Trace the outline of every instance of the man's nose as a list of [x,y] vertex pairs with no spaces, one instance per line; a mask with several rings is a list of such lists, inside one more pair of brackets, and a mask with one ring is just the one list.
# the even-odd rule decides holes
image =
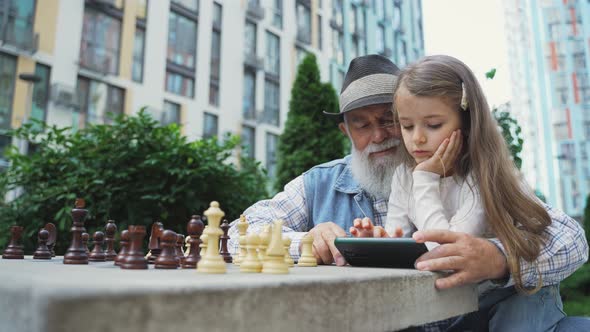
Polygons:
[[389,138],[391,134],[387,127],[381,127],[375,126],[377,127],[373,128],[372,135],[372,142],[375,143],[380,143]]

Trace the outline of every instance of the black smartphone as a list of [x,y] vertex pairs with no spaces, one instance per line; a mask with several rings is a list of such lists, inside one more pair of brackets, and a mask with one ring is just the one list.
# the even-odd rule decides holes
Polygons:
[[428,251],[427,247],[422,243],[417,243],[413,238],[369,238],[337,237],[334,242],[335,246],[340,251],[347,262],[353,266],[378,267],[384,267],[414,269],[415,260]]

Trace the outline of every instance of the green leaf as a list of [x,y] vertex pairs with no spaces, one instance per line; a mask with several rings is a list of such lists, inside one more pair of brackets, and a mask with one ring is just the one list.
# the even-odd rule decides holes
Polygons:
[[485,73],[487,79],[493,79],[495,76],[496,72],[496,68],[493,68],[487,72],[486,71],[486,75]]

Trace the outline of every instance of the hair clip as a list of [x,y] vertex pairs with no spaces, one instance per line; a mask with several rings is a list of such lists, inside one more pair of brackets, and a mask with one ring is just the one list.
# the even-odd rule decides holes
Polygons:
[[462,90],[462,94],[461,99],[460,106],[463,111],[467,111],[467,110],[469,106],[467,98],[467,96],[464,83],[462,81],[461,86]]

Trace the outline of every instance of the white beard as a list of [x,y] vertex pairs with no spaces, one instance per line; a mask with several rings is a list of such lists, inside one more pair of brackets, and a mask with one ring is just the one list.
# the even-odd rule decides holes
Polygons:
[[397,151],[389,155],[376,158],[369,158],[369,154],[373,152],[378,152],[396,146],[400,146],[400,140],[392,138],[379,144],[370,144],[362,151],[357,150],[353,142],[351,154],[351,168],[353,177],[359,184],[364,191],[378,199],[383,199],[387,200],[390,197],[392,177],[396,167],[400,164],[401,160]]

